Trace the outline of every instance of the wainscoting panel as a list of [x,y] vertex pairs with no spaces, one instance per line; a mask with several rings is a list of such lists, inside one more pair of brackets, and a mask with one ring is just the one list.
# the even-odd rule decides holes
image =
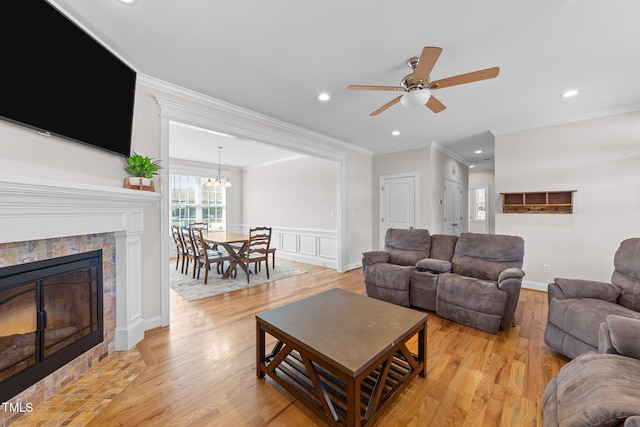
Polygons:
[[[337,230],[326,230],[304,229],[281,227],[272,227],[272,232],[271,247],[276,247],[276,269],[277,267],[277,259],[281,258],[321,266],[337,269]],[[236,225],[228,225],[229,231],[245,233],[248,233],[249,225]]]

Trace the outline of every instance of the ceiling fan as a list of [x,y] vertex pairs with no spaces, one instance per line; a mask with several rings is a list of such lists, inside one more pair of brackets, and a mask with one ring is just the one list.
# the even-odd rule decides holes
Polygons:
[[497,77],[499,73],[499,66],[433,81],[430,80],[430,74],[443,49],[441,48],[428,46],[423,48],[420,58],[416,57],[410,58],[407,64],[413,71],[402,79],[400,86],[378,86],[352,85],[348,86],[348,90],[371,90],[394,91],[402,91],[406,93],[395,98],[370,114],[370,116],[376,116],[387,109],[399,102],[407,108],[411,108],[424,105],[437,114],[447,107],[432,95],[430,91],[448,87]]

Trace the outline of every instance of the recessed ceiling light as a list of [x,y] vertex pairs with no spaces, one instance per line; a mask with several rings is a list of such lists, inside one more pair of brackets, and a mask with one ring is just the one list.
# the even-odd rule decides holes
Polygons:
[[479,154],[482,153],[482,150],[477,150],[476,149],[475,154]]
[[117,0],[121,3],[128,5],[132,5],[136,4],[138,0]]
[[574,96],[578,94],[580,92],[577,90],[569,90],[565,92],[560,96],[563,98],[569,98]]
[[395,130],[390,133],[394,136],[396,136],[400,135],[400,131],[396,130]]
[[476,166],[474,165],[470,165],[469,168],[473,168]]
[[325,93],[321,93],[318,95],[318,99],[321,101],[326,101],[330,99],[330,98],[329,94]]

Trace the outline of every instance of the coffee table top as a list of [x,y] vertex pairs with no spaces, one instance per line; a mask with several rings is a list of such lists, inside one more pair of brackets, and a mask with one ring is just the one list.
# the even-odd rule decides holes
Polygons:
[[420,325],[426,321],[428,314],[343,290],[335,288],[284,306],[257,314],[256,318],[275,329],[285,337],[295,342],[308,351],[329,362],[349,375],[356,376],[382,355],[389,351],[391,347],[415,334]]

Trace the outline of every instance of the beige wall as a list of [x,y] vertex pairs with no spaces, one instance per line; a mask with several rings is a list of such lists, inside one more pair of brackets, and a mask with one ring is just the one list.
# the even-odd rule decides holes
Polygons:
[[[570,215],[520,214],[503,214],[497,208],[496,221],[496,233],[521,235],[525,241],[525,281],[543,288],[556,277],[575,277],[609,281],[613,268],[613,256],[620,242],[625,238],[640,236],[640,222],[637,215],[640,210],[640,111],[597,119],[518,132],[496,136],[495,149],[496,155],[495,174],[496,192],[563,190],[576,190],[574,212]],[[542,273],[543,263],[551,266],[551,274]]]

